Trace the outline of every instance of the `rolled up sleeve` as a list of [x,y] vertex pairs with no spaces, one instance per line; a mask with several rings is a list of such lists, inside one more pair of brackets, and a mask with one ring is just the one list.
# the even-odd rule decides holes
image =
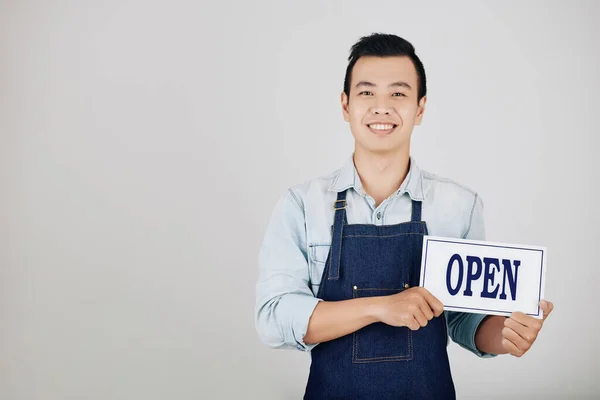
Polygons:
[[479,314],[455,312],[451,311],[445,311],[445,313],[449,334],[452,340],[460,346],[468,350],[479,357],[484,358],[489,358],[497,356],[494,354],[482,352],[476,347],[475,340],[476,331],[483,320],[487,315]]
[[[450,311],[445,311],[446,320],[450,337],[454,342],[481,358],[488,358],[495,357],[495,354],[482,352],[476,347],[475,340],[475,336],[480,323],[488,316],[484,314],[466,313]],[[464,239],[481,240],[485,240],[485,227],[483,211],[483,202],[479,196],[475,195],[469,218],[469,225],[463,237]]]
[[273,211],[259,253],[259,275],[256,287],[255,322],[259,338],[266,345],[272,348],[293,348],[309,352],[316,344],[308,345],[303,342],[311,315],[320,300],[315,297],[310,289],[308,264],[306,250],[306,231],[303,205],[290,189],[285,195],[280,198]]

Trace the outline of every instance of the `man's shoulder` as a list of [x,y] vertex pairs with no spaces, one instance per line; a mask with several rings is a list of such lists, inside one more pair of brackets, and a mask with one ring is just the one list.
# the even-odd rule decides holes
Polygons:
[[323,174],[294,184],[289,187],[289,190],[300,195],[306,195],[310,193],[317,192],[323,193],[329,191],[333,183],[336,179],[339,174],[340,169]]
[[473,216],[478,214],[477,221],[481,221],[481,217],[483,210],[483,202],[478,193],[470,187],[456,180],[450,178],[425,171],[422,171],[422,178],[423,188],[428,209],[428,215],[432,223],[432,232],[435,227],[435,235],[450,237],[466,237],[470,232],[473,237],[482,238],[486,236],[482,231],[482,223],[477,223],[473,229]]
[[477,199],[481,200],[479,193],[469,186],[459,181],[421,169],[421,173],[425,197],[432,196],[438,203],[438,201],[446,203],[472,205]]
[[478,193],[469,186],[462,183],[456,180],[437,174],[430,172],[426,170],[421,170],[422,178],[427,188],[440,188],[443,190],[453,190],[463,194],[473,196]]
[[335,198],[335,192],[331,190],[332,186],[338,177],[342,167],[335,170],[325,173],[288,186],[286,195],[297,203],[299,207],[304,210],[309,203],[314,206],[323,204]]

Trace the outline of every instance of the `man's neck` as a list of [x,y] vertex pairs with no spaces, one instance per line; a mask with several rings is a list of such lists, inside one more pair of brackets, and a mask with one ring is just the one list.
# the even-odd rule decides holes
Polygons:
[[368,194],[374,199],[377,206],[399,189],[409,170],[410,156],[408,151],[404,151],[387,154],[375,154],[357,149],[354,153],[353,160],[364,190]]

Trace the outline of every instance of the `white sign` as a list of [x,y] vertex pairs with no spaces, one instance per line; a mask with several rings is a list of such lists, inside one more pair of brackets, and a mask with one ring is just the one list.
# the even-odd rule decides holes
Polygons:
[[543,313],[539,306],[540,300],[544,298],[546,259],[546,247],[505,244],[492,242],[428,236],[424,236],[420,283],[424,287],[442,302],[445,310],[485,314],[510,316],[513,311],[519,311],[537,318],[542,318]]

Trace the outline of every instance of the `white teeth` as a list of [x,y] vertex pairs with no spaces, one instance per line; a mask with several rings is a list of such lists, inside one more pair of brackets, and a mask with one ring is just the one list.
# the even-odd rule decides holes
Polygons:
[[393,128],[395,126],[391,124],[370,124],[369,127],[376,130],[388,130]]

